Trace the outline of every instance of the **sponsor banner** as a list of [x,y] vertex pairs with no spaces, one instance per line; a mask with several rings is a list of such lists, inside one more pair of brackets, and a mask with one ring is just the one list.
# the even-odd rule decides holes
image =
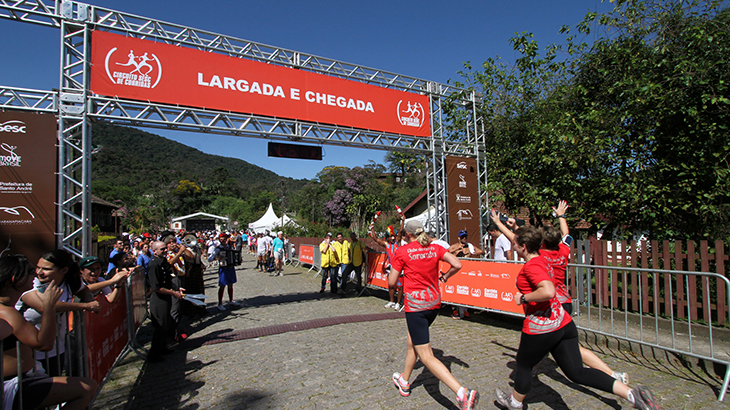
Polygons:
[[88,356],[89,376],[101,384],[104,378],[111,369],[116,359],[126,346],[129,341],[129,336],[126,297],[126,289],[122,287],[115,303],[110,304],[101,293],[96,298],[100,305],[99,313],[85,312],[86,341]]
[[312,265],[314,264],[314,246],[310,245],[300,245],[299,261],[302,263]]
[[330,76],[251,60],[96,31],[92,35],[91,69],[90,88],[96,94],[132,99],[316,122],[423,137],[431,137],[429,96],[385,88]]
[[56,171],[57,155],[56,151],[57,123],[54,114],[40,114],[9,111],[0,112],[0,249],[6,249],[6,254],[25,254],[34,264],[44,252],[55,249],[56,193]]
[[[514,300],[514,296],[517,291],[515,284],[516,277],[523,265],[521,264],[466,260],[462,260],[462,269],[445,284],[441,284],[441,303],[452,303],[480,308],[522,314],[523,310],[521,306],[517,306]],[[388,290],[387,275],[384,270],[387,258],[385,253],[367,252],[367,286]],[[447,271],[450,265],[442,261],[440,271]]]
[[445,161],[447,176],[447,201],[449,212],[449,243],[457,243],[459,230],[466,230],[469,234],[468,241],[481,249],[481,220],[479,210],[479,182],[477,170],[477,161],[473,158],[446,156]]
[[[456,275],[452,276],[446,284],[441,284],[442,303],[452,303],[515,313],[523,313],[523,309],[515,303],[514,296],[517,291],[515,284],[516,276],[522,268],[521,264],[480,261],[462,260],[462,268]],[[442,261],[441,271],[446,271],[450,266]]]
[[385,271],[385,267],[387,259],[387,255],[385,253],[373,252],[367,252],[367,285],[388,290],[388,281],[387,274]]

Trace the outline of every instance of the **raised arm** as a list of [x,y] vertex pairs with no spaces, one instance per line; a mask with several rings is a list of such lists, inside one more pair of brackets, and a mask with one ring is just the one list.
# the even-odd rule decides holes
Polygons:
[[384,247],[387,247],[387,243],[383,240],[377,238],[374,232],[374,225],[372,222],[368,227],[368,234],[375,242]]
[[493,222],[498,228],[507,238],[511,243],[515,236],[513,232],[502,223],[499,217],[499,213],[494,209],[490,211],[490,216]]
[[565,236],[569,235],[569,228],[566,219],[566,212],[569,206],[565,200],[560,200],[557,208],[553,207],[552,209],[554,210],[559,221],[561,236],[565,237]]

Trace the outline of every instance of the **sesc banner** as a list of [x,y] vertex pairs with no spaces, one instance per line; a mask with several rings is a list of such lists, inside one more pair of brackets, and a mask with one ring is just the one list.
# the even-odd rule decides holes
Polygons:
[[446,156],[444,161],[447,175],[447,201],[449,212],[449,244],[458,243],[458,231],[465,230],[469,233],[468,241],[482,248],[480,233],[481,221],[479,209],[479,183],[476,159],[463,157]]
[[57,122],[54,114],[39,114],[16,111],[2,111],[0,115],[0,249],[4,255],[15,254],[25,254],[34,264],[42,254],[55,249],[56,193],[56,175],[57,153],[56,148]]
[[385,88],[307,71],[152,41],[132,38],[96,30],[92,35],[91,69],[90,88],[96,94],[138,100],[308,121],[422,137],[431,137],[429,96]]

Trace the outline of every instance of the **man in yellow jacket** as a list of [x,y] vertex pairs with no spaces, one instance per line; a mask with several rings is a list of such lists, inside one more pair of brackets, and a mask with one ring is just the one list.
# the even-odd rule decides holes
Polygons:
[[356,282],[355,292],[359,294],[362,289],[362,268],[364,260],[364,253],[365,249],[369,249],[362,241],[358,240],[357,236],[354,232],[350,232],[349,255],[349,260],[342,274],[344,283],[341,287],[341,291],[345,293],[347,279],[353,271],[355,272]]
[[327,233],[323,241],[320,245],[322,276],[321,288],[319,294],[324,292],[327,280],[329,277],[330,283],[331,293],[337,293],[338,288],[337,279],[337,267],[339,264],[339,258],[334,244],[337,241],[332,241],[332,233]]
[[344,294],[346,286],[347,281],[347,277],[343,273],[346,267],[350,262],[351,257],[350,254],[350,243],[346,240],[344,238],[342,233],[336,233],[336,241],[335,248],[337,251],[339,259],[339,263],[337,270],[340,278],[339,289],[340,287],[339,294]]

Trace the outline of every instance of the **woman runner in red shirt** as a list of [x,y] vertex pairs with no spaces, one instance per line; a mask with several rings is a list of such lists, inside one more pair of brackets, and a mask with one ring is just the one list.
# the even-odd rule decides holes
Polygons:
[[560,368],[571,381],[615,394],[630,401],[636,408],[647,410],[660,409],[652,393],[647,387],[641,386],[633,389],[599,370],[583,367],[578,342],[578,334],[576,326],[557,298],[552,265],[539,253],[543,240],[542,231],[527,225],[517,230],[513,239],[513,248],[526,262],[516,280],[517,291],[515,296],[516,303],[523,306],[525,315],[520,343],[516,358],[516,366],[514,374],[514,387],[511,396],[500,389],[495,390],[496,399],[499,404],[510,409],[522,409],[524,400],[531,387],[533,367],[550,352]]
[[[407,351],[403,374],[394,373],[392,379],[403,397],[410,395],[410,387],[408,380],[418,357],[428,370],[457,394],[457,401],[462,409],[472,409],[476,406],[479,396],[478,391],[464,388],[454,377],[442,362],[434,357],[430,342],[429,327],[438,314],[441,305],[440,282],[444,283],[461,269],[461,262],[441,246],[432,244],[421,223],[414,220],[406,223],[404,229],[408,244],[400,247],[395,253],[388,279],[390,288],[396,288],[401,271],[404,275],[403,284],[405,299],[405,313],[408,332]],[[438,271],[441,259],[451,265],[450,269],[445,273]]]

